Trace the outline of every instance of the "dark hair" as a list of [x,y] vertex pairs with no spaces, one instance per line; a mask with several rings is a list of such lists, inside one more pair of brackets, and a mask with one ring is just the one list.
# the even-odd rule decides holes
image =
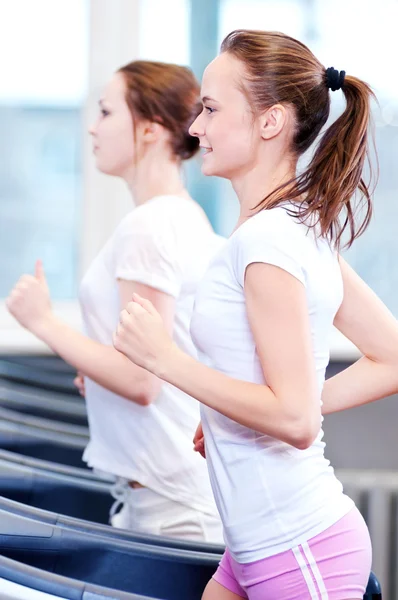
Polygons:
[[[321,235],[328,236],[339,248],[343,233],[348,226],[349,233],[348,246],[365,230],[369,223],[372,213],[370,182],[365,183],[362,174],[366,159],[370,165],[369,146],[370,102],[374,95],[370,87],[364,82],[352,76],[346,76],[341,87],[346,101],[346,108],[339,118],[324,132],[306,169],[301,174],[274,190],[258,204],[256,208],[271,208],[287,200],[301,200],[299,214],[304,221],[310,215],[316,217],[310,221],[320,224]],[[295,128],[292,144],[292,152],[298,157],[309,149],[326,123],[330,112],[330,94],[326,84],[326,69],[305,45],[297,40],[279,32],[237,30],[230,33],[221,44],[221,52],[227,52],[243,63],[245,71],[244,90],[255,113],[261,112],[277,103],[292,107],[295,115]],[[353,196],[358,189],[365,213],[359,226],[355,223],[356,208],[353,204]],[[340,216],[345,210],[345,215],[342,221]],[[370,181],[373,172],[370,168]]]
[[192,72],[189,68],[172,64],[157,62],[136,60],[119,69],[118,73],[122,74],[126,85],[126,101],[132,114],[133,122],[137,119],[145,119],[149,121],[159,123],[171,133],[170,142],[173,155],[181,160],[189,159],[199,150],[199,139],[189,135],[188,130],[190,125],[201,111],[201,103],[199,102],[200,88],[199,84]]

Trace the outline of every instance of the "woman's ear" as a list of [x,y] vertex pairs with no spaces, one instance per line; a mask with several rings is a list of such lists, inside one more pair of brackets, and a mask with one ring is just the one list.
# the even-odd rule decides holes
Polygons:
[[277,104],[264,111],[260,117],[260,127],[261,137],[266,140],[272,139],[277,136],[282,130],[286,122],[288,116],[286,108],[282,104]]
[[141,138],[143,142],[152,143],[157,141],[162,135],[164,131],[164,127],[159,123],[151,121],[146,121],[141,123]]

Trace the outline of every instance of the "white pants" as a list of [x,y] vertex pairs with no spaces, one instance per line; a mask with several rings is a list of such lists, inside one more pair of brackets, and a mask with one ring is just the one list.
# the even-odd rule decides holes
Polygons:
[[121,495],[120,490],[120,483],[117,495],[119,502],[123,504],[119,513],[110,516],[110,521],[113,527],[132,530],[142,533],[152,534],[195,541],[199,541],[220,544],[224,544],[220,518],[216,516],[211,516],[165,497],[147,488],[132,488],[126,485]]

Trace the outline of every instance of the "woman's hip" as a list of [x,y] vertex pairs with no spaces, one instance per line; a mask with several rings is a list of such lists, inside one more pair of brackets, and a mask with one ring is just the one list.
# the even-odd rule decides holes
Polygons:
[[290,550],[247,564],[239,564],[231,556],[227,550],[213,579],[232,592],[250,600],[259,600],[263,598],[270,600],[318,600],[326,598],[330,600],[340,600],[363,599],[370,571],[372,555],[370,538],[366,524],[357,509],[353,508],[347,515],[317,536],[296,546]]

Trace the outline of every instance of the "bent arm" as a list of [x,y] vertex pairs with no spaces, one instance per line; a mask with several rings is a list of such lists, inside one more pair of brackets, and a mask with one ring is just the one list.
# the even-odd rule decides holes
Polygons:
[[305,286],[293,276],[278,267],[263,263],[253,263],[246,268],[245,291],[248,318],[265,378],[269,385],[252,383],[235,379],[202,364],[175,348],[159,369],[157,375],[229,418],[247,427],[283,441],[298,448],[306,448],[312,443],[320,429],[320,398],[317,390],[314,361],[312,352]]
[[354,343],[363,355],[357,362],[325,382],[322,397],[323,405],[322,409],[323,415],[362,405],[380,399],[398,392],[398,322],[383,303],[348,264],[345,260],[339,257],[344,287],[344,297],[341,307],[336,315],[334,324],[348,339]]
[[[93,340],[70,327],[52,315],[41,324],[34,333],[67,362],[97,383],[113,392],[141,405],[148,405],[157,397],[162,383],[157,377],[132,363],[112,346],[108,346]],[[161,315],[169,332],[172,333],[174,314],[175,299],[164,293],[142,284],[119,280],[120,306],[125,307],[134,292],[144,294],[150,299]]]

